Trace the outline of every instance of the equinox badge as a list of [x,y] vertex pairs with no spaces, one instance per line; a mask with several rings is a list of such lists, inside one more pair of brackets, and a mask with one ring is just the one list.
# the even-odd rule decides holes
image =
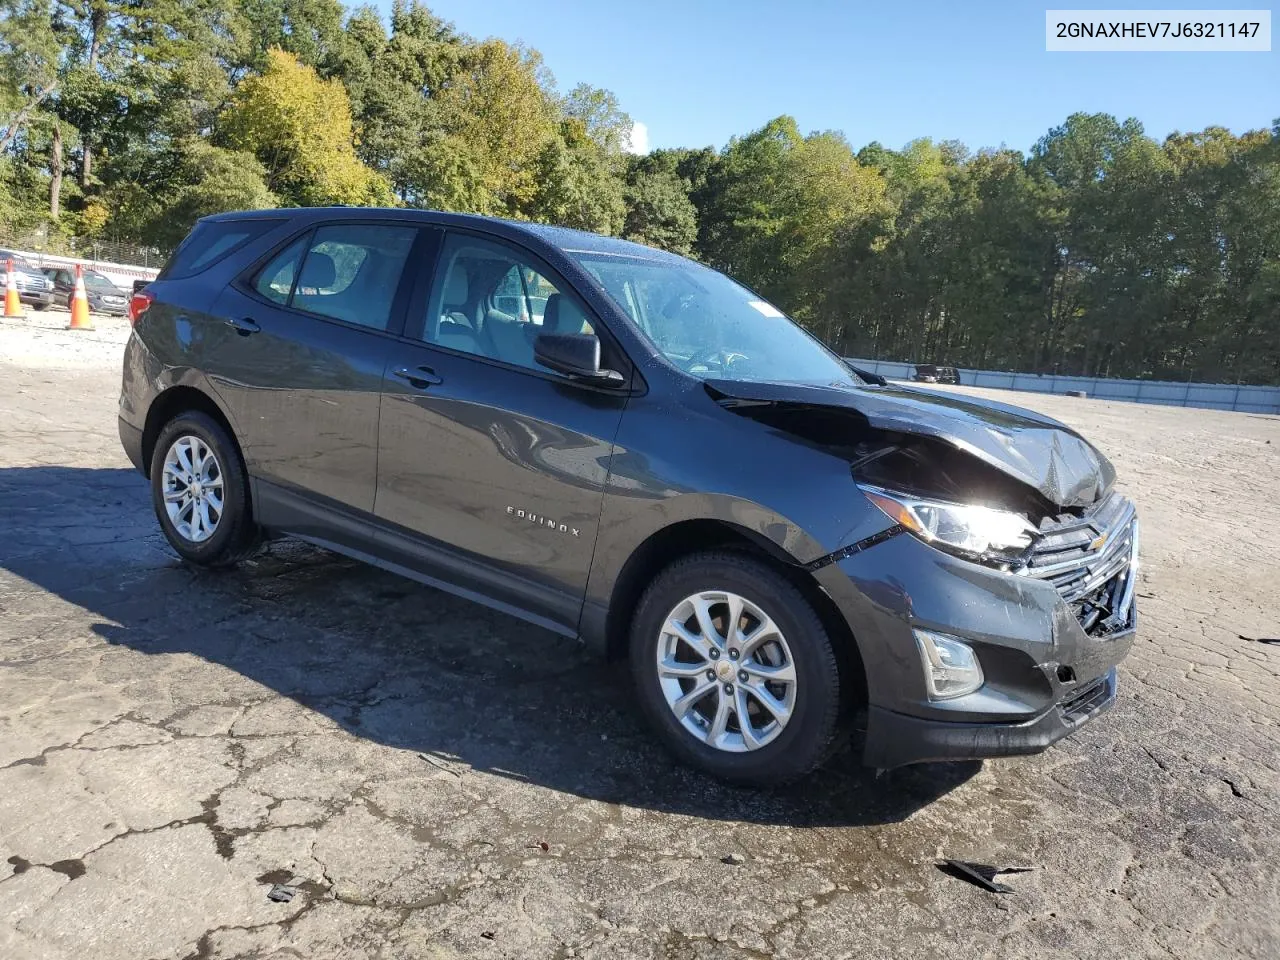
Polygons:
[[560,532],[569,534],[576,538],[581,536],[579,529],[535,513],[508,505],[505,513],[519,519],[525,520],[536,525]]

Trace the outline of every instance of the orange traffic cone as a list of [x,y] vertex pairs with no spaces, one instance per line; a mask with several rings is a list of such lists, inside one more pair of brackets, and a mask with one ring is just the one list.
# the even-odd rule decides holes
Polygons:
[[93,330],[94,326],[90,316],[87,297],[83,279],[82,265],[76,264],[76,279],[73,297],[70,306],[70,321],[67,329],[78,330]]
[[12,258],[8,258],[6,266],[6,284],[4,304],[4,314],[5,318],[24,316],[22,307],[17,288],[13,262]]

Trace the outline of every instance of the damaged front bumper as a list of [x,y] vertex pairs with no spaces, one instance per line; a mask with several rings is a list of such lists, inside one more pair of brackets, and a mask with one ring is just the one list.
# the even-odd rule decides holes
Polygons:
[[1112,669],[1092,682],[1076,695],[1070,696],[1029,720],[1019,723],[975,723],[930,720],[875,707],[868,710],[863,763],[878,768],[889,768],[928,761],[959,760],[1025,755],[1040,752],[1114,705],[1117,690],[1116,669]]
[[[1136,628],[1135,590],[1137,578],[1138,523],[1129,501],[1113,494],[1084,516],[1050,526],[1037,553],[1023,570],[997,570],[944,553],[903,532],[816,571],[815,576],[843,613],[855,637],[865,672],[868,700],[862,759],[869,767],[888,768],[926,761],[986,758],[1039,752],[1108,709],[1116,698],[1116,666],[1130,651]],[[986,682],[975,692],[948,700],[930,700],[913,632],[919,628],[961,639],[977,653]]]

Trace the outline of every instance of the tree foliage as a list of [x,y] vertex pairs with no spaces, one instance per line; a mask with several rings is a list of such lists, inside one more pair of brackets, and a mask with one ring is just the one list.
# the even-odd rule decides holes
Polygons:
[[348,96],[339,80],[322,80],[313,69],[281,49],[268,50],[265,71],[243,81],[220,121],[219,132],[229,146],[256,156],[264,169],[266,187],[289,202],[304,205],[344,204],[357,205],[384,205],[391,202],[390,188],[384,178],[358,161],[353,144],[353,126]]
[[626,237],[695,257],[733,273],[847,355],[1047,372],[1280,383],[1280,127],[1237,134],[1216,126],[1154,140],[1136,120],[1078,112],[1048,132],[1025,154],[920,138],[896,150],[874,142],[855,151],[838,132],[805,132],[784,115],[717,148],[663,149],[629,157],[632,121],[612,92],[581,83],[562,95],[536,50],[501,40],[468,38],[418,0],[394,0],[388,15],[335,0],[0,0],[0,233],[88,236],[172,249],[199,216],[227,209],[329,203],[421,206],[557,223]]

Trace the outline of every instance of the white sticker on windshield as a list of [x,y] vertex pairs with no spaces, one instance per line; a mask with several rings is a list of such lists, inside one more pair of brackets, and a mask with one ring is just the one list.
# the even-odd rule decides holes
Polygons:
[[748,305],[752,307],[766,317],[781,318],[785,315],[772,305],[764,301],[755,300],[757,301],[748,301]]

